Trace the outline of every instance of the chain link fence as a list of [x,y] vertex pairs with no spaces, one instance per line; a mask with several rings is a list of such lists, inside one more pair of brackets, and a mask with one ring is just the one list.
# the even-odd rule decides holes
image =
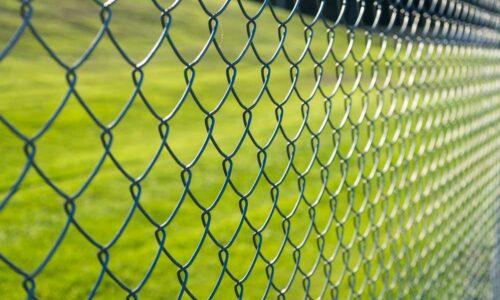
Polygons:
[[188,298],[477,299],[500,299],[499,251],[500,185],[500,2],[493,0],[405,0],[259,1],[227,0],[61,1],[11,0],[0,3],[0,294],[4,299],[109,298]]

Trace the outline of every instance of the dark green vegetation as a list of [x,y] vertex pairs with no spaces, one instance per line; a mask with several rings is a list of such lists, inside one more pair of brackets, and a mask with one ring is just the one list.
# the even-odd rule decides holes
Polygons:
[[[159,149],[163,149],[150,172],[140,183],[140,203],[156,222],[162,223],[175,215],[166,229],[165,246],[180,264],[186,264],[197,249],[204,232],[202,209],[195,204],[194,197],[202,207],[211,207],[224,185],[228,164],[211,142],[198,154],[207,138],[206,115],[200,105],[208,112],[213,111],[213,138],[224,153],[232,157],[231,181],[240,194],[250,193],[246,215],[255,228],[266,226],[262,234],[262,255],[271,261],[276,257],[285,238],[283,217],[275,211],[268,220],[274,200],[282,214],[290,216],[289,239],[274,266],[273,284],[283,290],[290,281],[290,295],[303,296],[302,275],[295,270],[293,245],[300,245],[300,268],[305,272],[312,271],[310,293],[314,298],[320,295],[326,283],[322,260],[316,268],[319,251],[312,223],[325,234],[324,256],[333,259],[331,282],[339,282],[341,296],[350,293],[345,268],[358,268],[361,260],[358,247],[359,232],[368,230],[368,218],[355,218],[349,207],[360,209],[364,191],[358,175],[371,172],[372,163],[368,156],[362,171],[357,163],[355,146],[361,149],[367,142],[366,123],[360,124],[354,136],[352,122],[365,115],[359,109],[366,96],[349,92],[356,82],[354,58],[350,55],[341,65],[327,51],[333,51],[339,61],[348,48],[345,28],[336,27],[334,45],[329,45],[326,27],[318,22],[309,50],[298,71],[290,67],[282,50],[267,72],[250,49],[235,68],[233,88],[240,102],[230,93],[218,109],[228,86],[226,65],[212,45],[192,72],[187,72],[166,41],[142,71],[144,75],[140,89],[150,107],[138,96],[134,97],[133,70],[105,35],[91,55],[75,72],[75,89],[98,121],[112,128],[111,152],[126,173],[137,180],[149,166]],[[0,66],[0,114],[24,134],[32,137],[43,128],[62,102],[68,90],[65,72],[28,30]],[[0,253],[30,273],[40,264],[54,244],[68,218],[64,210],[64,200],[32,168],[0,216]],[[103,132],[74,95],[70,95],[54,123],[36,142],[35,162],[59,189],[70,196],[77,194],[104,154],[101,136]],[[75,218],[94,240],[104,245],[113,239],[133,205],[131,182],[107,157],[92,183],[75,200]],[[61,60],[70,65],[79,59],[100,30],[99,7],[91,1],[53,1],[34,1],[33,25]],[[56,299],[63,295],[68,299],[80,299],[89,294],[102,268],[97,258],[98,249],[71,225],[62,243],[44,270],[36,279],[36,294],[43,299]],[[155,227],[136,209],[124,233],[109,251],[109,269],[131,288],[139,286],[159,250],[155,235]],[[128,0],[114,4],[110,29],[133,62],[142,61],[162,34],[160,14],[150,1]],[[252,239],[254,233],[246,223],[239,229],[241,219],[240,198],[232,187],[226,187],[216,206],[210,210],[210,233],[222,244],[227,244],[238,229],[240,234],[229,248],[227,268],[238,278],[243,278],[251,266],[256,252]],[[184,1],[172,13],[170,36],[187,61],[194,61],[209,38],[208,18],[196,1]],[[219,247],[207,236],[193,264],[188,267],[188,289],[203,299],[212,291],[223,270],[218,255]],[[5,197],[27,161],[21,140],[2,124],[0,130],[0,198]],[[238,57],[247,42],[246,21],[234,0],[221,16],[215,38],[230,61]],[[148,298],[176,297],[180,289],[176,267],[163,253],[140,294]],[[266,60],[279,48],[278,25],[268,9],[256,21],[255,49]],[[0,5],[0,45],[5,45],[21,20],[17,1],[3,1]],[[288,24],[284,48],[294,61],[305,49],[304,26],[297,16]],[[244,285],[244,295],[252,299],[261,297],[267,286],[266,265],[259,257]],[[24,297],[23,278],[2,263],[0,267],[0,293],[15,299]],[[182,168],[162,146],[158,117],[168,119],[169,132],[166,141],[178,158],[190,171],[189,195],[183,198]],[[127,294],[106,275],[96,295],[99,299],[121,298]],[[246,136],[236,155],[231,155],[245,130],[244,108],[257,100],[258,104],[251,109],[250,131],[255,141]],[[366,50],[364,32],[356,32],[352,51],[359,57]],[[216,295],[232,295],[235,283],[225,274]],[[319,57],[330,55],[323,65],[323,75],[317,80],[310,54]],[[193,78],[191,86],[200,104],[189,93],[177,112],[176,108],[187,87],[184,75]],[[324,185],[319,161],[326,163],[332,159],[328,181]],[[361,82],[366,85],[371,76],[370,63],[366,62]],[[265,158],[258,147],[266,151],[264,170],[269,179],[260,176],[259,159]],[[269,75],[268,91],[261,96],[262,74]],[[344,168],[338,155],[353,157],[349,170]],[[251,14],[258,10],[258,3],[249,1],[246,5]],[[351,250],[350,258],[343,257],[340,241]],[[359,269],[356,287],[364,281],[365,270]],[[209,8],[215,11],[224,1],[209,1]],[[128,102],[132,105],[123,118],[118,118]],[[307,203],[317,203],[312,217]],[[282,122],[277,120],[278,105],[282,107]],[[379,47],[372,43],[371,50],[375,57]],[[342,66],[342,90],[337,86]],[[278,10],[278,16],[285,18],[287,11]],[[316,85],[327,95],[335,92],[333,98],[322,95]],[[290,139],[297,138],[291,147],[284,134]],[[368,114],[375,112],[375,106],[368,106]],[[357,185],[356,189],[347,189],[346,184]],[[175,211],[180,199],[184,199],[179,210]],[[391,110],[389,100],[383,110]],[[286,171],[291,159],[294,167]],[[270,295],[274,298],[277,293],[271,288]]]

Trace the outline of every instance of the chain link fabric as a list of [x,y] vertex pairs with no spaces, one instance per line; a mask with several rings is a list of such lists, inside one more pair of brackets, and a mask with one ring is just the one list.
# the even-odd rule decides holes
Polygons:
[[[94,1],[100,12],[101,29],[88,48],[75,63],[66,62],[50,45],[31,20],[37,13],[38,1],[19,1],[19,27],[9,41],[0,48],[0,61],[8,61],[20,38],[31,32],[50,58],[66,71],[67,95],[37,134],[27,135],[2,112],[0,124],[22,141],[26,163],[0,202],[0,213],[7,213],[14,203],[28,173],[35,173],[62,199],[66,220],[59,236],[35,269],[25,269],[12,255],[0,254],[4,275],[18,277],[28,298],[39,298],[38,280],[63,245],[68,230],[77,230],[94,251],[101,268],[88,290],[90,299],[109,286],[101,283],[109,279],[131,299],[139,298],[160,265],[167,261],[175,266],[176,281],[163,283],[176,291],[164,296],[183,298],[234,297],[243,298],[253,292],[264,298],[333,298],[492,299],[499,284],[495,254],[498,248],[500,149],[500,2],[493,0],[316,1],[313,14],[305,14],[305,3],[280,1],[291,9],[286,11],[267,1],[251,3],[260,8],[250,14],[246,9],[250,2],[239,0],[219,1],[215,11],[204,1],[195,2],[204,12],[210,34],[203,48],[193,60],[187,60],[169,33],[178,25],[174,13],[188,1],[174,1],[168,5],[152,0],[161,19],[162,35],[144,60],[136,61],[129,56],[110,26],[114,9],[121,1]],[[51,131],[52,124],[63,115],[69,98],[74,96],[100,131],[102,156],[85,182],[75,193],[69,193],[56,184],[37,162],[38,141]],[[121,84],[134,87],[134,92],[117,118],[109,124],[102,123],[78,92],[79,71],[90,61],[97,46],[105,40],[110,41],[131,69],[132,79]],[[119,203],[131,209],[112,240],[101,243],[78,222],[79,200],[92,185],[104,162],[111,162],[128,182],[131,201]],[[146,104],[159,129],[158,140],[143,143],[161,143],[157,153],[141,176],[133,176],[114,154],[114,132],[134,101]],[[184,90],[170,114],[160,115],[141,91],[145,69],[161,47],[170,49],[184,69]],[[155,258],[136,256],[149,267],[139,283],[132,286],[119,278],[123,269],[111,268],[112,250],[126,231],[134,215],[143,215],[152,230],[142,233],[157,244]],[[175,209],[168,219],[159,223],[142,204],[143,183],[165,155],[174,159],[179,168],[172,180],[182,182],[183,194],[165,200],[175,204]],[[170,127],[175,115],[189,101],[194,101],[207,130],[195,159],[181,160],[179,150],[171,147]],[[199,63],[204,61],[208,49],[216,50],[227,75],[227,90],[214,108],[206,107],[194,88]],[[189,217],[203,224],[198,244],[187,260],[180,260],[168,247],[169,236],[177,230],[173,224],[186,203],[196,204],[197,210]],[[226,174],[223,184],[206,181],[207,188],[216,188],[219,192],[207,205],[191,189],[194,170],[208,147],[215,147],[218,154],[211,162]],[[247,43],[235,59],[226,54],[218,31],[220,18],[230,10],[242,13],[246,19]],[[230,122],[243,125],[237,145],[229,150],[219,147],[220,141],[213,133],[220,119],[219,113],[229,101],[237,101],[241,114]],[[255,78],[256,97],[250,102],[239,99],[236,84],[240,63],[246,57],[257,58],[260,76]],[[214,213],[222,201],[233,201],[239,207],[230,213],[241,221],[223,240],[211,228]],[[209,294],[197,293],[190,280],[194,272],[211,272],[192,269],[197,260],[213,260],[218,271]],[[254,111],[264,97],[270,97],[274,116],[266,126],[273,133],[263,142],[251,125]],[[250,189],[242,189],[231,175],[239,154],[260,169]],[[289,70],[286,95],[280,98],[268,83],[277,59],[285,59]],[[298,131],[290,132],[282,124],[287,117],[287,101],[293,97],[300,99],[301,122]],[[263,56],[255,37],[258,30],[273,31],[279,44],[269,57]],[[280,159],[287,167],[277,177],[268,164],[268,154],[278,139],[284,140]],[[238,238],[246,238],[245,248],[251,250],[243,265],[230,264]],[[306,42],[300,57],[289,55],[286,42],[293,33]],[[256,223],[249,215],[257,202],[271,203],[263,223]],[[312,90],[301,90],[299,77],[308,72],[314,72],[315,84]],[[321,56],[310,49],[314,38],[327,39],[328,46]],[[259,17],[271,11],[275,22],[273,28],[259,28]],[[293,261],[293,269],[285,274],[277,267],[285,257]],[[216,247],[216,255],[201,257],[202,248],[209,244]],[[268,234],[271,220],[279,220],[280,235]],[[273,239],[280,246],[272,255],[262,249]],[[301,33],[287,31],[290,21],[302,22]],[[269,197],[256,197],[254,191],[264,183]],[[252,285],[248,279],[254,276],[264,276],[264,285]],[[255,152],[242,154],[242,143],[251,143]],[[319,125],[310,112],[319,107],[321,111]],[[334,45],[344,39],[348,46],[343,49]],[[327,71],[336,73],[333,80],[325,79]],[[224,199],[225,194],[238,195],[236,200]],[[301,236],[291,234],[297,228],[304,229]],[[297,145],[306,139],[306,151]],[[305,218],[296,217],[300,208],[305,214]],[[317,186],[313,196],[308,186]],[[72,272],[79,272],[80,266],[72,266]],[[233,288],[222,290],[222,282]],[[8,163],[0,169],[13,168]]]

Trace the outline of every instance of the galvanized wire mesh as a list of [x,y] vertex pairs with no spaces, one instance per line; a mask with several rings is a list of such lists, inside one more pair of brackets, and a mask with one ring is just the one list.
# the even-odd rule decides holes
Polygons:
[[[42,1],[16,1],[18,27],[0,49],[0,62],[6,63],[24,46],[19,41],[29,34],[45,51],[29,65],[36,65],[38,59],[48,58],[64,72],[66,94],[35,133],[26,133],[8,112],[21,103],[0,106],[0,154],[6,157],[24,151],[24,162],[20,166],[7,159],[1,167],[5,174],[16,174],[2,177],[0,243],[1,277],[0,292],[4,298],[15,297],[14,288],[21,288],[27,298],[41,298],[50,293],[43,282],[53,278],[68,291],[88,281],[85,264],[98,263],[99,267],[84,290],[90,299],[110,290],[131,299],[139,298],[155,279],[162,284],[145,298],[185,297],[340,298],[491,299],[499,288],[498,253],[500,154],[500,3],[494,0],[318,1],[144,1],[157,16],[158,39],[142,59],[134,59],[113,30],[113,13],[128,1],[89,1],[97,10],[87,21],[100,27],[94,39],[75,61],[64,59],[34,21]],[[51,133],[71,102],[82,108],[100,140],[99,157],[82,183],[72,190],[62,187],[40,161],[41,141]],[[113,120],[106,123],[81,91],[82,68],[91,63],[99,46],[107,41],[116,52],[110,53],[128,65],[131,77],[114,87],[133,90]],[[99,175],[113,168],[128,185],[128,201],[113,198],[116,205],[130,210],[125,216],[109,216],[120,221],[111,238],[104,242],[82,224],[78,209]],[[118,130],[135,104],[141,102],[157,125],[157,137],[132,142],[159,146],[139,175],[132,173],[116,153],[120,150],[114,141]],[[181,67],[181,73],[160,76],[182,78],[179,96],[164,95],[172,109],[161,113],[145,91],[149,67],[164,48]],[[23,235],[11,224],[45,213],[47,203],[63,203],[57,208],[65,216],[56,236],[51,236],[43,254],[29,268],[23,260],[36,250],[38,244],[29,244],[32,234]],[[135,282],[123,278],[128,262],[113,267],[114,251],[138,215],[148,224],[129,241],[129,249],[139,249],[145,241],[154,242],[154,255],[148,256],[139,251],[127,258],[146,267]],[[205,27],[203,47],[186,42],[183,48],[171,32],[187,23],[176,12],[188,4],[201,10]],[[75,244],[92,248],[93,259],[62,267],[78,281],[65,280],[67,275],[46,270],[59,265],[56,258],[68,242],[69,233],[83,237]],[[54,194],[25,217],[15,207],[31,173]],[[224,93],[206,100],[202,86],[195,79],[205,61],[213,62],[213,75],[225,76]],[[226,49],[221,26],[236,13],[245,21],[238,24],[246,42],[238,49]],[[155,171],[175,175],[163,177],[164,194],[147,193],[146,183]],[[175,233],[195,230],[195,247],[185,247],[183,256],[172,249],[180,242]],[[91,210],[96,221],[104,214],[99,201],[120,187],[105,181],[106,189],[97,196]],[[196,154],[186,160],[183,147],[175,147],[176,130],[196,144]],[[62,160],[80,161],[86,153],[72,151],[49,168],[66,175]],[[170,205],[161,219],[145,202],[149,197]],[[184,107],[197,112],[196,116],[173,129]],[[241,167],[254,166],[257,172],[248,171],[246,186],[236,174]],[[247,86],[237,85],[250,67],[256,68]],[[203,122],[204,134],[189,136],[189,128]],[[8,250],[18,239],[29,242],[21,251]],[[27,78],[14,64],[11,72],[0,75]],[[36,86],[27,90],[40,102],[45,101]],[[182,185],[180,194],[169,190],[171,180]],[[261,33],[273,34],[272,44],[258,39]],[[36,115],[36,109],[22,113],[25,123]],[[210,287],[204,290],[197,289],[196,275]],[[134,126],[144,133],[156,129],[141,126],[141,119]],[[231,133],[236,140],[229,148],[224,138]],[[237,221],[218,226],[213,225],[225,218]],[[271,79],[279,72],[288,74],[277,82]],[[231,105],[237,107],[232,115],[222,112]],[[173,162],[170,168],[160,166],[162,159]],[[273,21],[264,25],[258,22],[266,15]],[[323,49],[313,46],[319,39],[325,43]],[[180,212],[190,205],[194,207],[182,216]],[[168,264],[172,267],[166,271],[155,271]],[[263,110],[267,117],[255,120]],[[74,2],[74,11],[84,2]],[[74,21],[69,15],[64,20],[69,24]],[[77,131],[69,139],[80,139]],[[308,87],[303,78],[313,79]],[[11,209],[17,213],[6,218]],[[220,173],[224,179],[213,180]]]

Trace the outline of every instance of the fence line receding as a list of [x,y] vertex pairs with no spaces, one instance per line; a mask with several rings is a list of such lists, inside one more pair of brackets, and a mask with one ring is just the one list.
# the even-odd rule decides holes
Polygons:
[[6,299],[214,298],[453,299],[493,299],[500,296],[499,242],[500,156],[500,2],[493,0],[293,0],[273,1],[221,0],[63,1],[9,0],[0,2],[0,297]]

